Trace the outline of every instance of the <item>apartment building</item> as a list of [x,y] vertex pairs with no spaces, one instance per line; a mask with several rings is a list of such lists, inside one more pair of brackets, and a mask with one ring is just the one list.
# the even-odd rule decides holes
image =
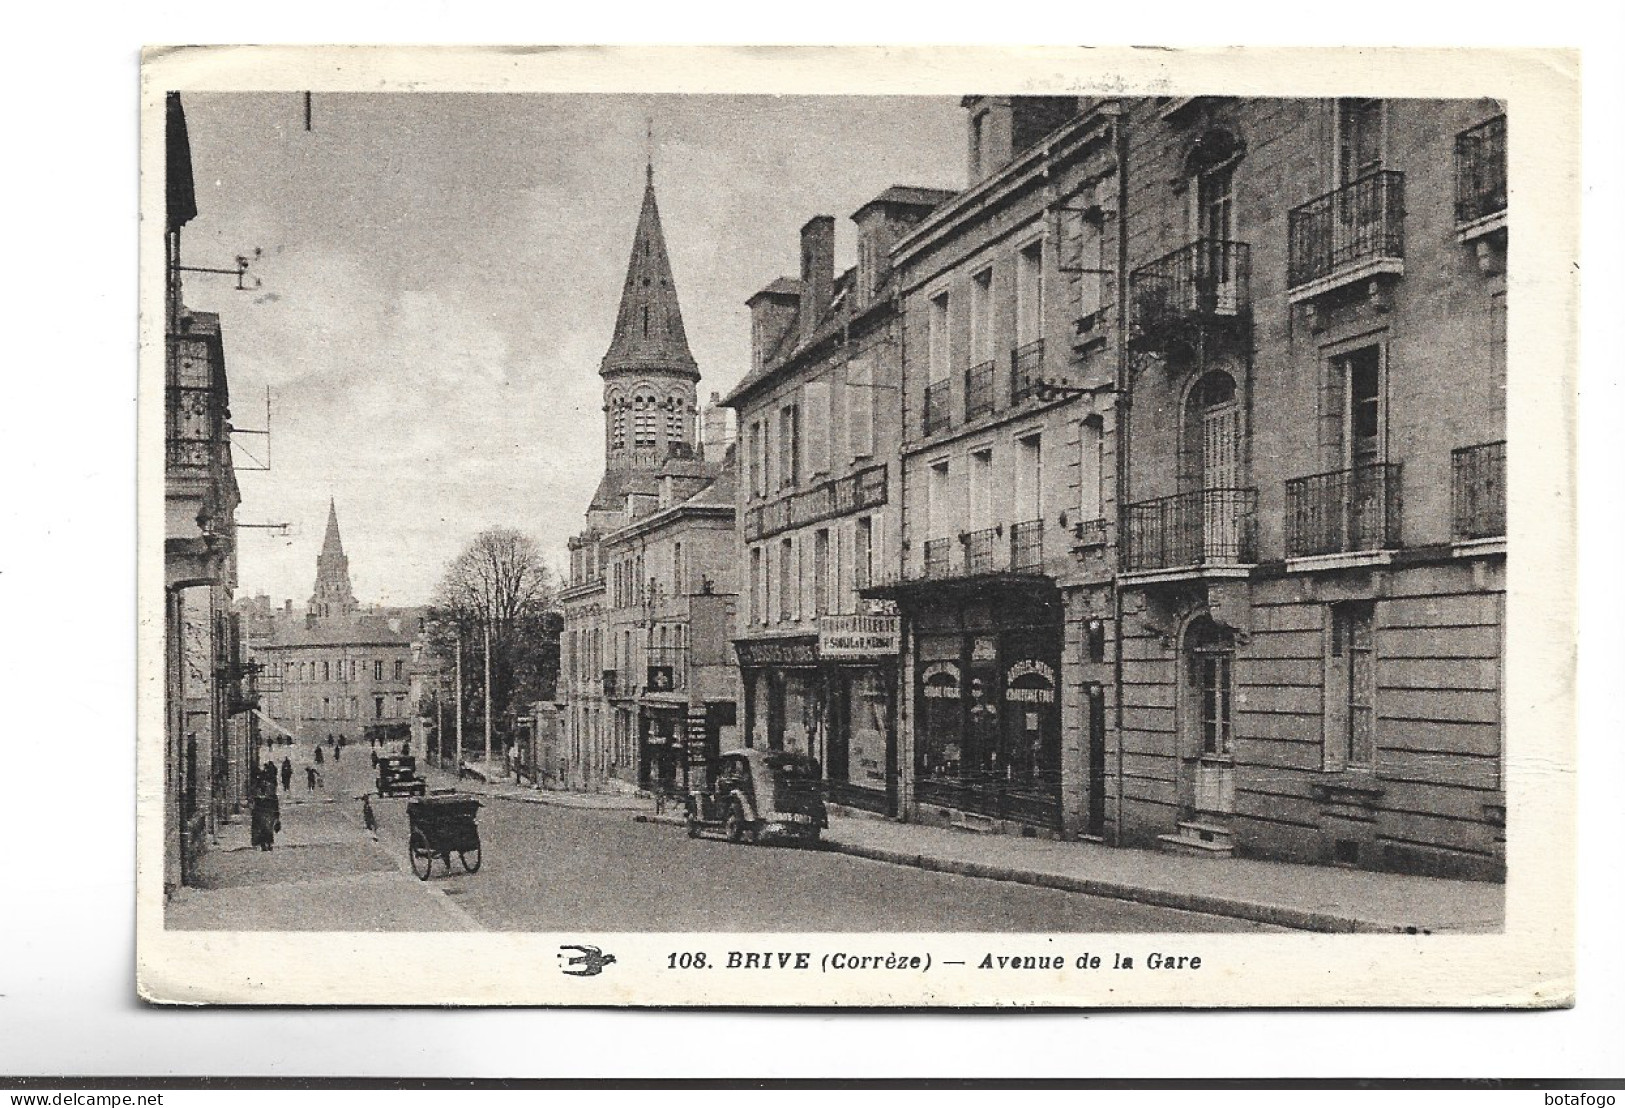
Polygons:
[[835,274],[835,219],[824,214],[811,219],[800,232],[800,279],[778,278],[751,298],[753,368],[723,402],[735,409],[740,430],[739,575],[742,591],[734,647],[743,679],[745,744],[810,754],[821,762],[829,797],[838,804],[888,814],[899,812],[898,705],[900,624],[892,602],[864,598],[863,591],[883,578],[899,540],[897,443],[900,439],[900,321],[890,251],[951,192],[894,185],[854,212],[858,265]]
[[1115,707],[1111,649],[1114,644],[1115,395],[1121,350],[1116,308],[1119,113],[1116,104],[1063,97],[968,97],[967,110],[969,188],[945,201],[893,246],[891,261],[900,305],[901,435],[894,496],[900,524],[895,569],[866,593],[896,602],[903,620],[901,806],[906,818],[983,829],[1102,837],[1109,809],[1108,718]]
[[1121,734],[1111,815],[1119,840],[1197,853],[1247,855],[1493,879],[1504,874],[1502,702],[1505,619],[1506,120],[1493,101],[1269,100],[1193,97],[1128,104],[1125,221],[1131,354],[1123,468]]

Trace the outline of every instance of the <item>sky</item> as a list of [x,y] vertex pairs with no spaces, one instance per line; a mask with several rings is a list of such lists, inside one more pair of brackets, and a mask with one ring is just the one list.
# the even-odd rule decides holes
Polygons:
[[702,372],[699,397],[728,390],[749,367],[747,298],[777,276],[797,273],[800,226],[817,213],[837,217],[837,266],[856,258],[851,213],[893,183],[961,189],[966,175],[958,98],[445,94],[315,94],[308,133],[300,94],[185,93],[199,214],[182,232],[183,265],[224,268],[257,249],[246,292],[229,277],[185,274],[187,306],[220,313],[236,427],[264,428],[266,386],[272,398],[269,473],[246,469],[267,459],[265,439],[239,435],[240,524],[290,523],[288,535],[253,527],[240,531],[239,593],[304,602],[311,592],[330,497],[336,503],[355,593],[365,605],[427,602],[446,563],[483,528],[509,525],[534,536],[557,572],[603,468],[600,362],[610,339],[652,150],[661,215],[690,344]]

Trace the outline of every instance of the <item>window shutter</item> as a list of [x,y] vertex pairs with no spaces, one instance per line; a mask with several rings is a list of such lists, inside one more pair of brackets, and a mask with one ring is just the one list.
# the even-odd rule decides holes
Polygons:
[[830,467],[831,393],[830,382],[823,380],[809,382],[804,386],[806,455],[808,463],[806,471],[809,475],[829,472]]
[[852,363],[849,372],[848,379],[852,386],[847,392],[847,406],[846,419],[851,456],[856,459],[874,454],[874,412],[873,366],[869,361]]
[[1319,436],[1323,463],[1328,470],[1342,469],[1344,453],[1343,432],[1346,404],[1346,365],[1342,359],[1330,359],[1322,367],[1319,418]]

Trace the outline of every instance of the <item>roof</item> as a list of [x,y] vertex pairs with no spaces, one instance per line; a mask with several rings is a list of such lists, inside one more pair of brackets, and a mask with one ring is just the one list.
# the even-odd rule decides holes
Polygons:
[[647,182],[612,340],[601,364],[600,373],[650,371],[661,371],[699,378],[699,371],[688,344],[658,211],[651,167]]
[[749,306],[762,297],[782,297],[799,299],[802,289],[802,283],[797,279],[781,276],[751,296],[745,303]]
[[958,191],[915,186],[893,185],[859,208],[851,217],[854,221],[871,208],[880,205],[893,205],[915,207],[934,208],[956,195]]
[[604,474],[589,504],[588,511],[619,511],[625,508],[625,499],[628,494],[657,495],[659,488],[659,473],[654,471],[626,470],[608,470]]
[[288,616],[279,614],[272,622],[270,636],[252,643],[256,648],[277,649],[355,645],[408,645],[417,637],[419,620],[424,610],[416,608],[401,608],[352,615],[319,618],[310,626],[303,615]]

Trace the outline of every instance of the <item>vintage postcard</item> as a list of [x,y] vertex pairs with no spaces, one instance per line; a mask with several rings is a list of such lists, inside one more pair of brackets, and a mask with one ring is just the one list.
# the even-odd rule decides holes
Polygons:
[[160,1003],[920,1007],[1560,1006],[1573,1003],[1577,56],[1563,51],[1150,49],[151,47],[143,62],[140,476],[139,993]]

